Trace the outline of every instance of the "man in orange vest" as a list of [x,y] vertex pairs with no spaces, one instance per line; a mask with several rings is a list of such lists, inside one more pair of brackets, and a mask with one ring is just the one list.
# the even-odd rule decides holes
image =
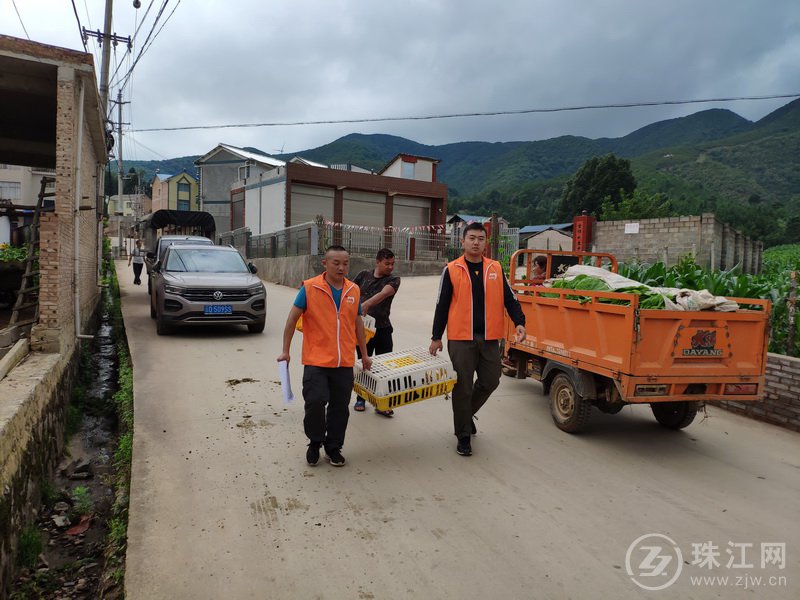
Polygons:
[[446,328],[448,339],[448,352],[457,375],[457,382],[452,393],[454,432],[458,440],[456,452],[464,457],[472,455],[471,436],[477,432],[473,418],[499,384],[501,373],[501,353],[499,342],[504,336],[504,310],[508,313],[515,325],[517,342],[526,338],[525,317],[517,299],[507,280],[499,263],[484,256],[487,241],[485,228],[479,223],[469,223],[462,232],[463,255],[446,266],[442,274],[434,317],[432,340],[429,350],[433,356],[443,349],[442,337]]
[[349,403],[353,386],[356,345],[360,349],[364,368],[370,370],[372,361],[367,352],[361,312],[359,287],[345,277],[349,268],[349,252],[342,246],[335,245],[328,248],[322,261],[324,272],[318,276],[304,281],[287,319],[283,336],[283,350],[277,361],[289,361],[291,343],[298,319],[303,316],[302,362],[305,366],[303,377],[303,395],[305,404],[304,431],[309,440],[306,458],[309,465],[316,466],[320,455],[320,447],[324,446],[327,457],[332,466],[345,466],[345,459],[341,453],[349,416]]

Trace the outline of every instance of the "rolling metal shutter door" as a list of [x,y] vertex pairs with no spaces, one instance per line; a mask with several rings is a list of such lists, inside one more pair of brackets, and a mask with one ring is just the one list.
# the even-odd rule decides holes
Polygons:
[[401,196],[395,196],[393,204],[393,227],[410,227],[422,225],[428,225],[430,222],[430,200],[424,199]]
[[343,195],[343,224],[360,225],[375,227],[384,227],[385,213],[385,195],[352,190],[344,190]]
[[324,188],[301,185],[292,185],[291,192],[291,217],[290,226],[313,221],[317,215],[322,215],[325,220],[333,221],[334,194],[334,190],[330,188]]

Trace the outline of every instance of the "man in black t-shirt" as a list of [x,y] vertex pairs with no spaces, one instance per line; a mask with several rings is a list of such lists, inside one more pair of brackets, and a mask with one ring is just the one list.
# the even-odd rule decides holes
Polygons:
[[[400,277],[392,275],[395,264],[395,255],[388,247],[377,251],[375,269],[362,271],[352,280],[361,290],[362,312],[375,318],[376,324],[376,334],[367,344],[368,355],[389,353],[393,350],[392,329],[390,318],[390,312],[392,301],[400,285]],[[358,397],[354,406],[355,411],[361,412],[365,411],[365,399]],[[381,411],[376,408],[376,412],[391,418],[394,414],[392,410]]]

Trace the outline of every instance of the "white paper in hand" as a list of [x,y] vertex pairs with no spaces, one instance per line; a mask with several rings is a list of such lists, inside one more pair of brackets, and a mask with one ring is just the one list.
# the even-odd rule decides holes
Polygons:
[[279,361],[279,365],[280,379],[284,404],[287,404],[295,400],[292,392],[289,372],[288,365],[288,361]]

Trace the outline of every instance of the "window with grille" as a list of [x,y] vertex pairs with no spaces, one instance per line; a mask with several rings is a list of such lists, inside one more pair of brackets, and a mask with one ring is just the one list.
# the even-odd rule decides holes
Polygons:
[[21,199],[21,182],[14,182],[0,181],[0,199],[13,201]]

